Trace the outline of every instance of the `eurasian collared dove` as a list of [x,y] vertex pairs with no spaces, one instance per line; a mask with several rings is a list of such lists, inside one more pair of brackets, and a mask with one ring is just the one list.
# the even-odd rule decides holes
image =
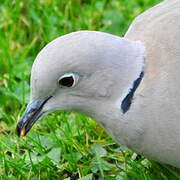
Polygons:
[[58,38],[49,43],[38,55],[32,67],[31,80],[31,98],[24,115],[17,126],[18,135],[25,135],[33,125],[44,113],[59,109],[64,110],[75,110],[85,114],[97,120],[117,142],[124,145],[138,153],[143,155],[149,158],[175,166],[180,168],[180,0],[166,0],[137,17],[130,27],[124,38],[101,32],[91,31],[81,31],[68,34]]

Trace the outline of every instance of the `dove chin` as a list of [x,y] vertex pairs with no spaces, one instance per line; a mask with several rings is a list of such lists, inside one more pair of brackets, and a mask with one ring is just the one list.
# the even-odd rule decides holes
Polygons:
[[45,112],[43,110],[44,105],[45,105],[50,98],[52,98],[52,96],[50,96],[46,97],[46,98],[34,101],[28,104],[24,114],[18,123],[16,127],[16,129],[18,136],[25,136],[29,131],[38,119],[40,119]]

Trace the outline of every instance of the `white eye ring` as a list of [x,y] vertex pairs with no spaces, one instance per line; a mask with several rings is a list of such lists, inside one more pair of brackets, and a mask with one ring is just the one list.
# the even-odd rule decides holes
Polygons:
[[77,74],[73,73],[68,73],[66,74],[65,74],[58,79],[58,84],[63,87],[74,87],[78,81],[79,80],[79,76]]

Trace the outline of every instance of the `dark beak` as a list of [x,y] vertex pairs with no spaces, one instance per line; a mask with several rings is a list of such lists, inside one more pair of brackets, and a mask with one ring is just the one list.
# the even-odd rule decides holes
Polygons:
[[29,104],[28,105],[23,116],[18,123],[16,129],[18,136],[25,136],[30,129],[31,129],[34,124],[44,113],[42,110],[44,105],[52,96],[51,96],[47,97],[47,98],[35,101]]

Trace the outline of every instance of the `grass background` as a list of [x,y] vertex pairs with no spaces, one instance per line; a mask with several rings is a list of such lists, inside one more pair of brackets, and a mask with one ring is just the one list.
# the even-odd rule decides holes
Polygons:
[[18,138],[15,133],[15,129],[16,123],[22,114],[28,101],[29,93],[29,81],[31,66],[35,57],[42,47],[50,41],[59,36],[73,31],[82,30],[94,30],[103,31],[118,35],[123,36],[133,19],[139,14],[145,10],[162,0],[58,0],[1,0],[0,3],[0,177],[2,180],[29,179],[35,180],[54,179],[69,179],[73,180],[77,179],[86,180],[96,179],[135,180],[152,180],[156,179],[169,180],[180,179],[176,170],[168,166],[149,161],[145,158],[137,155],[124,147],[119,147],[105,132],[96,122],[85,116],[74,112],[56,112],[49,115],[42,121],[35,125],[26,138]]

